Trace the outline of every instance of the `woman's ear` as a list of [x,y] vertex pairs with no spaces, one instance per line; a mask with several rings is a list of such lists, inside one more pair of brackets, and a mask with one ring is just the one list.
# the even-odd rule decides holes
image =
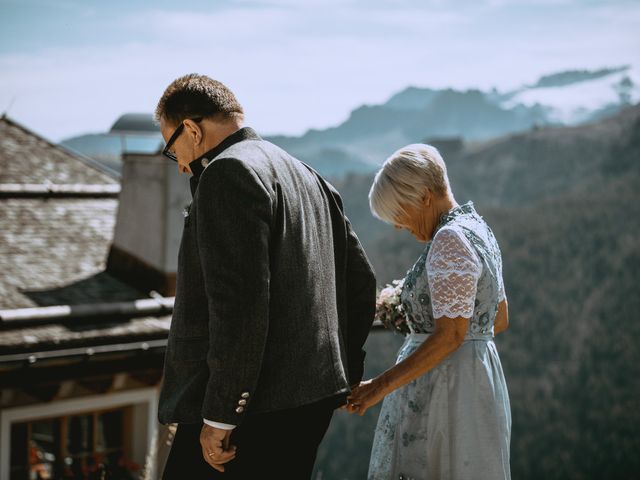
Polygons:
[[432,194],[428,187],[424,187],[422,197],[423,204],[427,207],[431,205],[432,199]]

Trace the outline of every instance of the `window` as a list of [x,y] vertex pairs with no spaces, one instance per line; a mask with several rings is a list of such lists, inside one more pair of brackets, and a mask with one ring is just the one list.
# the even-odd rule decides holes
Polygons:
[[142,467],[130,461],[131,407],[117,408],[25,422],[13,423],[11,429],[11,467],[10,480],[72,479],[77,480],[92,480],[96,479],[125,480],[138,478],[135,474]]

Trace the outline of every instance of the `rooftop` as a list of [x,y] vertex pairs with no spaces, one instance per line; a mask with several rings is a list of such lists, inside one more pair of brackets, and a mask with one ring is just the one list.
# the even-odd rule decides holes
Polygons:
[[[100,345],[166,337],[170,321],[170,309],[161,310],[156,316],[135,312],[128,315],[98,315],[98,305],[133,302],[142,298],[149,298],[149,292],[141,292],[111,275],[105,270],[106,260],[113,237],[118,204],[119,177],[90,160],[51,143],[6,117],[1,117],[0,125],[0,364],[4,355],[83,346]],[[53,315],[47,322],[40,319],[37,323],[6,321],[7,312],[16,309],[80,305],[86,314],[71,320]]]
[[66,149],[50,142],[5,116],[1,116],[0,121],[0,184],[55,184],[59,185],[74,184],[96,184],[100,185],[111,184],[119,185],[117,174],[111,172],[90,158],[81,156]]

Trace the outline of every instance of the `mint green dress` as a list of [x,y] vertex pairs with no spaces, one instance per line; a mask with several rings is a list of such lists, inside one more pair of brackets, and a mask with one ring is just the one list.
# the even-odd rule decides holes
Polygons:
[[500,250],[491,229],[476,211],[472,202],[455,207],[442,216],[432,239],[406,276],[401,296],[411,331],[398,353],[397,363],[410,356],[435,329],[434,318],[463,316],[470,319],[468,331],[463,344],[432,370],[393,392],[384,399],[375,433],[368,475],[368,480],[425,480],[444,479],[495,480],[510,479],[509,451],[511,428],[511,414],[507,387],[500,360],[493,338],[493,327],[499,303],[505,298]]

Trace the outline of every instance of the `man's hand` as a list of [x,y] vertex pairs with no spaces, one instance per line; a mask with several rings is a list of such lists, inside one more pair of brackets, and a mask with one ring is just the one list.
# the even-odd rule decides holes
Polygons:
[[200,435],[200,440],[203,456],[206,462],[210,464],[215,469],[224,473],[224,464],[234,459],[236,454],[236,447],[230,444],[230,438],[232,430],[217,429],[204,423]]

